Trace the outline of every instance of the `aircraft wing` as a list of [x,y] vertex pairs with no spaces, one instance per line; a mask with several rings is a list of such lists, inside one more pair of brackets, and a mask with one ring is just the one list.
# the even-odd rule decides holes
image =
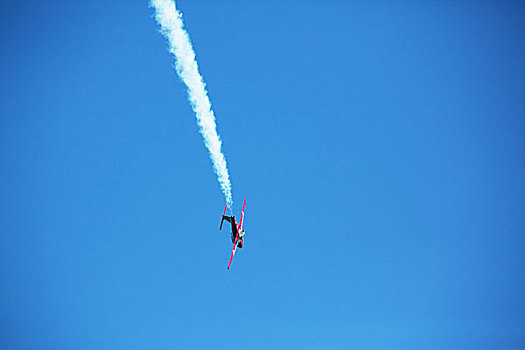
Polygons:
[[237,241],[238,237],[236,237],[233,247],[231,255],[228,266],[228,269],[230,269],[230,266],[236,250],[237,245]]
[[246,198],[244,198],[243,208],[242,209],[240,221],[238,226],[238,230],[239,232],[242,231],[242,227],[243,223],[244,213],[246,201]]

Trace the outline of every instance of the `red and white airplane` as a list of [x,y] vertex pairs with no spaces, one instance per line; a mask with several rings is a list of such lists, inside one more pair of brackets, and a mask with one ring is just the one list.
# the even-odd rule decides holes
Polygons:
[[225,220],[231,224],[232,229],[231,238],[234,245],[232,251],[228,266],[228,269],[230,269],[230,266],[237,247],[243,248],[243,244],[245,232],[242,228],[243,223],[244,211],[246,202],[246,198],[244,198],[244,201],[241,214],[241,219],[238,225],[235,219],[235,216],[226,216],[227,204],[226,204],[222,218],[220,226],[220,230],[222,229],[223,221]]

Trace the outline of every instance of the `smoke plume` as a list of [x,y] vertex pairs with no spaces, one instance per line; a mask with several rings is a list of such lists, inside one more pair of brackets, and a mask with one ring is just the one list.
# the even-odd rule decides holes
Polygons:
[[155,17],[161,28],[161,33],[168,39],[170,52],[176,57],[176,70],[178,75],[187,87],[188,98],[193,109],[196,115],[197,123],[205,145],[209,152],[210,157],[222,191],[225,197],[226,202],[231,209],[232,202],[232,193],[228,170],[225,158],[221,150],[221,141],[216,129],[215,117],[207,93],[203,79],[198,70],[195,54],[192,47],[189,36],[183,25],[182,14],[177,10],[173,0],[152,0],[151,5],[156,11]]

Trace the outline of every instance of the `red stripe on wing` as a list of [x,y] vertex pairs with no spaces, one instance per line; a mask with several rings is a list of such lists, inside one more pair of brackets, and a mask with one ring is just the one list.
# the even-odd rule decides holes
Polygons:
[[246,198],[244,198],[243,208],[242,209],[240,222],[238,226],[238,230],[239,232],[243,230],[242,229],[244,214],[246,201]]
[[234,255],[236,250],[237,245],[237,241],[238,237],[236,237],[232,251],[228,266],[228,269],[230,269],[230,266]]

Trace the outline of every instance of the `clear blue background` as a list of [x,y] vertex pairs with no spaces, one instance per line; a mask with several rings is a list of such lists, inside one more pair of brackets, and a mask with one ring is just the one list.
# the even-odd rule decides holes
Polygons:
[[246,195],[246,247],[237,253],[230,272],[226,268],[232,244],[227,231],[217,231],[224,203],[184,89],[173,68],[174,62],[146,1],[33,1],[1,3],[0,107],[0,348],[5,349],[427,349],[508,349],[525,347],[524,255],[525,5],[519,2],[374,1],[358,4],[342,1],[179,1],[216,116],[232,180],[237,214]]

